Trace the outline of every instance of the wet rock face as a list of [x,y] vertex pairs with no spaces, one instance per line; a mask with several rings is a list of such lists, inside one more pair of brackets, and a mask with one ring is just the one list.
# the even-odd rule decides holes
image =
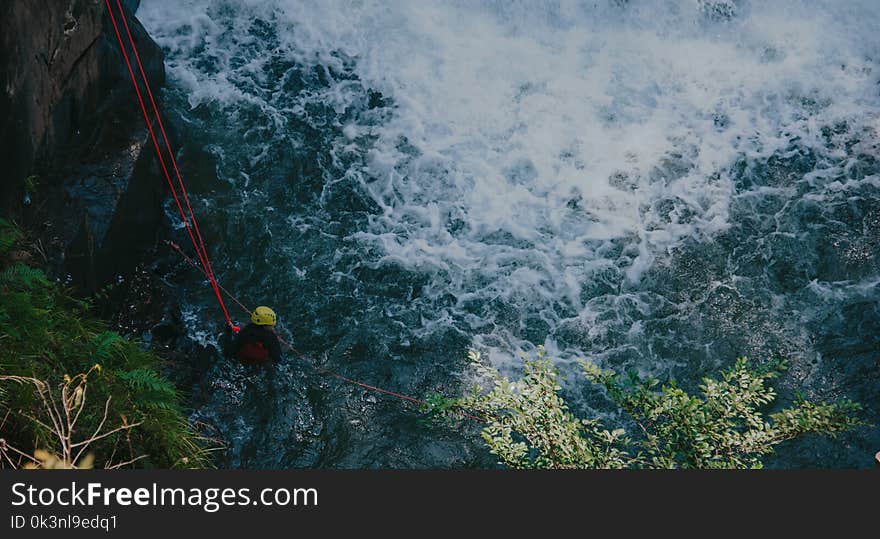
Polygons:
[[[74,283],[90,291],[133,269],[155,242],[161,223],[164,188],[158,166],[104,0],[17,0],[6,5],[0,19],[0,162],[6,170],[0,186],[0,206],[5,214],[41,213],[51,222],[53,239],[64,254],[62,271],[70,274]],[[162,52],[131,13],[139,2],[123,0],[129,24],[153,91],[157,91],[165,79]],[[38,187],[26,186],[25,177],[38,176]],[[26,197],[32,201],[29,207],[21,207]]]

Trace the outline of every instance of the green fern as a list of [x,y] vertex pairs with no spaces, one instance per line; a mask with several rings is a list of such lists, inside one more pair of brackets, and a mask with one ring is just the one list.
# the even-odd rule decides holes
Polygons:
[[6,253],[22,236],[21,231],[16,227],[4,219],[0,218],[0,254]]
[[27,266],[23,264],[16,264],[4,270],[0,275],[0,286],[21,290],[27,290],[51,286],[51,283],[46,276],[41,270]]
[[23,339],[30,335],[41,335],[49,331],[51,324],[51,317],[47,316],[50,311],[34,304],[35,294],[6,289],[0,297],[0,332],[15,339],[11,342],[6,341],[5,346],[11,351],[16,349],[17,339]]
[[0,338],[4,335],[16,338],[20,338],[20,333],[12,322],[12,320],[8,312],[4,308],[0,308]]
[[115,332],[105,331],[92,338],[90,343],[94,348],[93,354],[96,361],[100,363],[105,363],[122,355],[126,344],[125,340]]
[[[81,417],[82,432],[94,432],[104,420],[106,402],[108,418],[139,422],[140,426],[126,435],[122,445],[118,434],[95,441],[93,447],[97,460],[107,462],[144,455],[149,457],[138,461],[138,467],[202,467],[210,465],[210,450],[216,443],[203,438],[195,431],[182,413],[179,396],[174,386],[160,374],[161,358],[112,331],[91,313],[89,304],[71,296],[70,292],[48,278],[43,271],[16,262],[1,252],[12,248],[21,235],[13,225],[0,219],[0,374],[33,377],[55,385],[67,375],[89,371],[97,362],[103,368],[89,378],[89,396]],[[31,386],[1,384],[0,389],[0,435],[12,445],[23,448],[52,447],[57,441],[40,425],[18,411],[39,409],[43,405]],[[125,456],[119,456],[124,444]],[[0,470],[9,463],[2,461]]]
[[119,378],[125,381],[136,395],[136,398],[141,405],[150,408],[161,408],[171,410],[178,410],[177,403],[179,394],[172,384],[158,374],[155,370],[147,368],[137,368],[119,374]]

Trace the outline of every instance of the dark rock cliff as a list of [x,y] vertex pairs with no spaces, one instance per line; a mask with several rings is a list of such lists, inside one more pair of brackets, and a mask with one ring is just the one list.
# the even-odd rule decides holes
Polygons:
[[[0,11],[0,161],[4,170],[0,187],[0,204],[3,214],[41,228],[60,271],[70,276],[72,283],[89,292],[131,271],[155,245],[162,226],[165,185],[125,66],[104,0],[14,0]],[[164,82],[163,57],[161,51],[134,16],[138,1],[125,0],[128,20],[154,93]]]

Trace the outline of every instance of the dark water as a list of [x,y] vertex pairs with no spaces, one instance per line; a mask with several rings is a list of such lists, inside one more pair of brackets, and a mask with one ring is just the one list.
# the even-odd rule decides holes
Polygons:
[[[797,390],[814,399],[852,398],[865,404],[869,420],[880,403],[880,257],[880,171],[877,25],[880,11],[874,2],[779,2],[768,8],[755,2],[320,2],[189,0],[144,0],[138,15],[166,51],[170,83],[162,97],[183,137],[182,162],[220,281],[250,304],[271,304],[298,350],[353,378],[413,395],[459,392],[468,348],[479,348],[503,368],[515,373],[521,356],[544,344],[565,372],[578,357],[589,357],[607,366],[673,377],[689,386],[743,354],[760,361],[781,354],[793,364],[780,386],[783,402]],[[425,427],[411,407],[326,379],[291,355],[275,372],[256,375],[217,356],[193,390],[194,418],[212,424],[231,445],[220,465],[235,467],[430,467],[491,465],[473,426]],[[779,467],[867,467],[880,444],[880,428],[873,425],[833,440],[807,439],[790,444],[767,464]],[[213,344],[222,321],[207,289],[189,272],[174,275],[194,337]],[[585,414],[608,412],[574,376],[565,391]]]

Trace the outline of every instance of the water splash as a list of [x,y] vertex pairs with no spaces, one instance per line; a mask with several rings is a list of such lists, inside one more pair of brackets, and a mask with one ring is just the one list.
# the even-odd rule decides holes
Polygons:
[[878,42],[873,37],[880,14],[875,2],[785,1],[769,3],[738,1],[452,2],[152,0],[137,12],[165,50],[173,91],[189,105],[180,113],[202,136],[215,173],[228,187],[203,196],[220,241],[247,230],[251,240],[245,250],[227,246],[224,278],[255,296],[270,295],[314,350],[354,351],[370,374],[387,369],[408,388],[421,386],[399,363],[415,362],[426,373],[450,368],[425,353],[426,342],[455,354],[463,344],[487,348],[496,361],[515,367],[519,353],[544,343],[563,364],[584,354],[618,367],[696,379],[737,355],[794,357],[793,380],[820,396],[848,395],[878,401],[876,383],[849,386],[854,376],[842,361],[870,369],[872,339],[852,334],[857,319],[868,329],[877,326],[878,264],[874,240],[877,202]]

